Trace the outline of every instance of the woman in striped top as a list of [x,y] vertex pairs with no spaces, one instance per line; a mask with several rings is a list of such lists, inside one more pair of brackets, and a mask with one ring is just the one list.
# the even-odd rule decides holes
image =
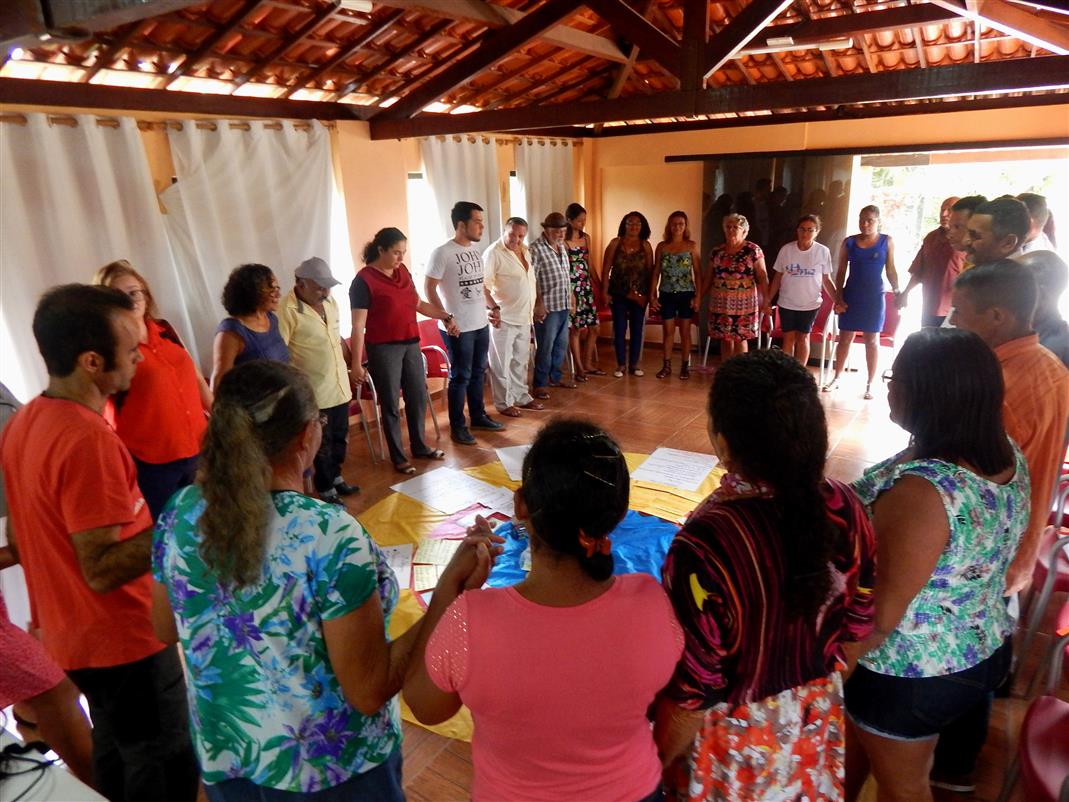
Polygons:
[[[805,368],[781,352],[765,350],[730,358],[716,373],[709,397],[710,433],[715,450],[727,470],[720,487],[693,512],[669,549],[662,577],[685,634],[685,652],[657,707],[655,734],[666,768],[666,784],[677,800],[755,800],[777,798],[788,791],[792,798],[839,800],[843,797],[844,741],[841,670],[845,667],[844,643],[865,638],[873,625],[874,538],[864,507],[847,485],[823,478],[828,433],[815,381]],[[769,422],[755,428],[753,419]]]

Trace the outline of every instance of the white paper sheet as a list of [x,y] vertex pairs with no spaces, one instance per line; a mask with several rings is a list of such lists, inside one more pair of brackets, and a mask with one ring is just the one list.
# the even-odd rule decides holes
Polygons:
[[431,539],[422,541],[413,558],[413,562],[419,564],[432,564],[440,566],[446,566],[462,542],[461,540]]
[[667,448],[658,448],[631,475],[633,480],[657,483],[680,488],[692,492],[696,491],[718,462],[717,458],[712,455]]
[[393,571],[401,587],[408,587],[411,579],[413,552],[414,548],[412,544],[404,544],[395,546],[380,547],[386,559],[389,566]]
[[412,590],[420,591],[432,589],[436,586],[440,573],[441,567],[434,565],[427,565],[417,564],[413,566]]
[[531,444],[499,448],[495,450],[498,457],[506,471],[511,481],[520,481],[522,478],[522,464],[527,452],[531,449]]
[[513,516],[512,491],[495,486],[452,468],[441,467],[395,485],[391,488],[443,513],[449,515],[478,503],[509,516]]

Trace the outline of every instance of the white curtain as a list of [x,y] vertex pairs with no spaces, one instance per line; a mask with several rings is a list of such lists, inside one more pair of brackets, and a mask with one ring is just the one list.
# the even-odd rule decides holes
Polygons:
[[338,288],[341,297],[353,272],[347,233],[331,236],[339,220],[344,224],[344,210],[334,180],[328,132],[318,124],[299,129],[290,123],[253,122],[234,127],[222,121],[212,127],[199,127],[190,120],[178,130],[168,130],[177,181],[160,195],[177,264],[186,281],[183,301],[192,315],[195,332],[191,345],[206,370],[209,366],[214,331],[225,314],[221,302],[221,291],[231,270],[241,264],[257,262],[271,266],[285,294],[293,284],[293,270],[305,259],[315,255],[327,260],[342,286]]
[[442,241],[454,237],[454,228],[450,219],[450,210],[457,201],[471,201],[483,207],[486,229],[481,242],[488,244],[501,235],[501,196],[498,178],[498,165],[494,140],[486,142],[480,137],[471,142],[466,136],[457,142],[450,136],[441,141],[437,136],[422,140],[422,156],[428,180],[436,200]]
[[3,382],[23,401],[43,390],[48,377],[32,336],[32,318],[40,294],[53,285],[75,282],[88,283],[98,268],[116,259],[128,259],[150,282],[163,315],[174,323],[184,338],[191,332],[140,133],[133,118],[118,118],[118,128],[98,124],[95,116],[75,116],[75,125],[50,122],[48,114],[30,113],[26,124],[0,123],[0,310],[0,370]]
[[524,189],[526,201],[526,211],[532,232],[536,234],[541,231],[539,224],[552,212],[564,213],[566,207],[573,201],[573,148],[569,143],[527,139],[522,139],[517,144],[515,150],[517,177]]

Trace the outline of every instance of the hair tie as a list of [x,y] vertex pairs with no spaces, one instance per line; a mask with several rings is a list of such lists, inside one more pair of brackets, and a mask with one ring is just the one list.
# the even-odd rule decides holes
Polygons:
[[592,558],[596,552],[606,555],[610,555],[612,546],[611,540],[607,535],[596,538],[592,537],[582,530],[580,530],[578,541],[585,551],[588,559]]

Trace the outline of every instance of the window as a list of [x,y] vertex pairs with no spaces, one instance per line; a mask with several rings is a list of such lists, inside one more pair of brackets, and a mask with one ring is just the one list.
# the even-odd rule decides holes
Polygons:
[[511,171],[509,175],[509,216],[527,219],[526,200],[524,187],[518,178],[516,171]]
[[425,273],[427,263],[431,253],[440,243],[435,237],[440,227],[436,225],[428,225],[426,221],[435,221],[440,219],[434,195],[423,173],[408,173],[407,190],[408,212],[408,252],[406,256],[406,264],[419,286]]

